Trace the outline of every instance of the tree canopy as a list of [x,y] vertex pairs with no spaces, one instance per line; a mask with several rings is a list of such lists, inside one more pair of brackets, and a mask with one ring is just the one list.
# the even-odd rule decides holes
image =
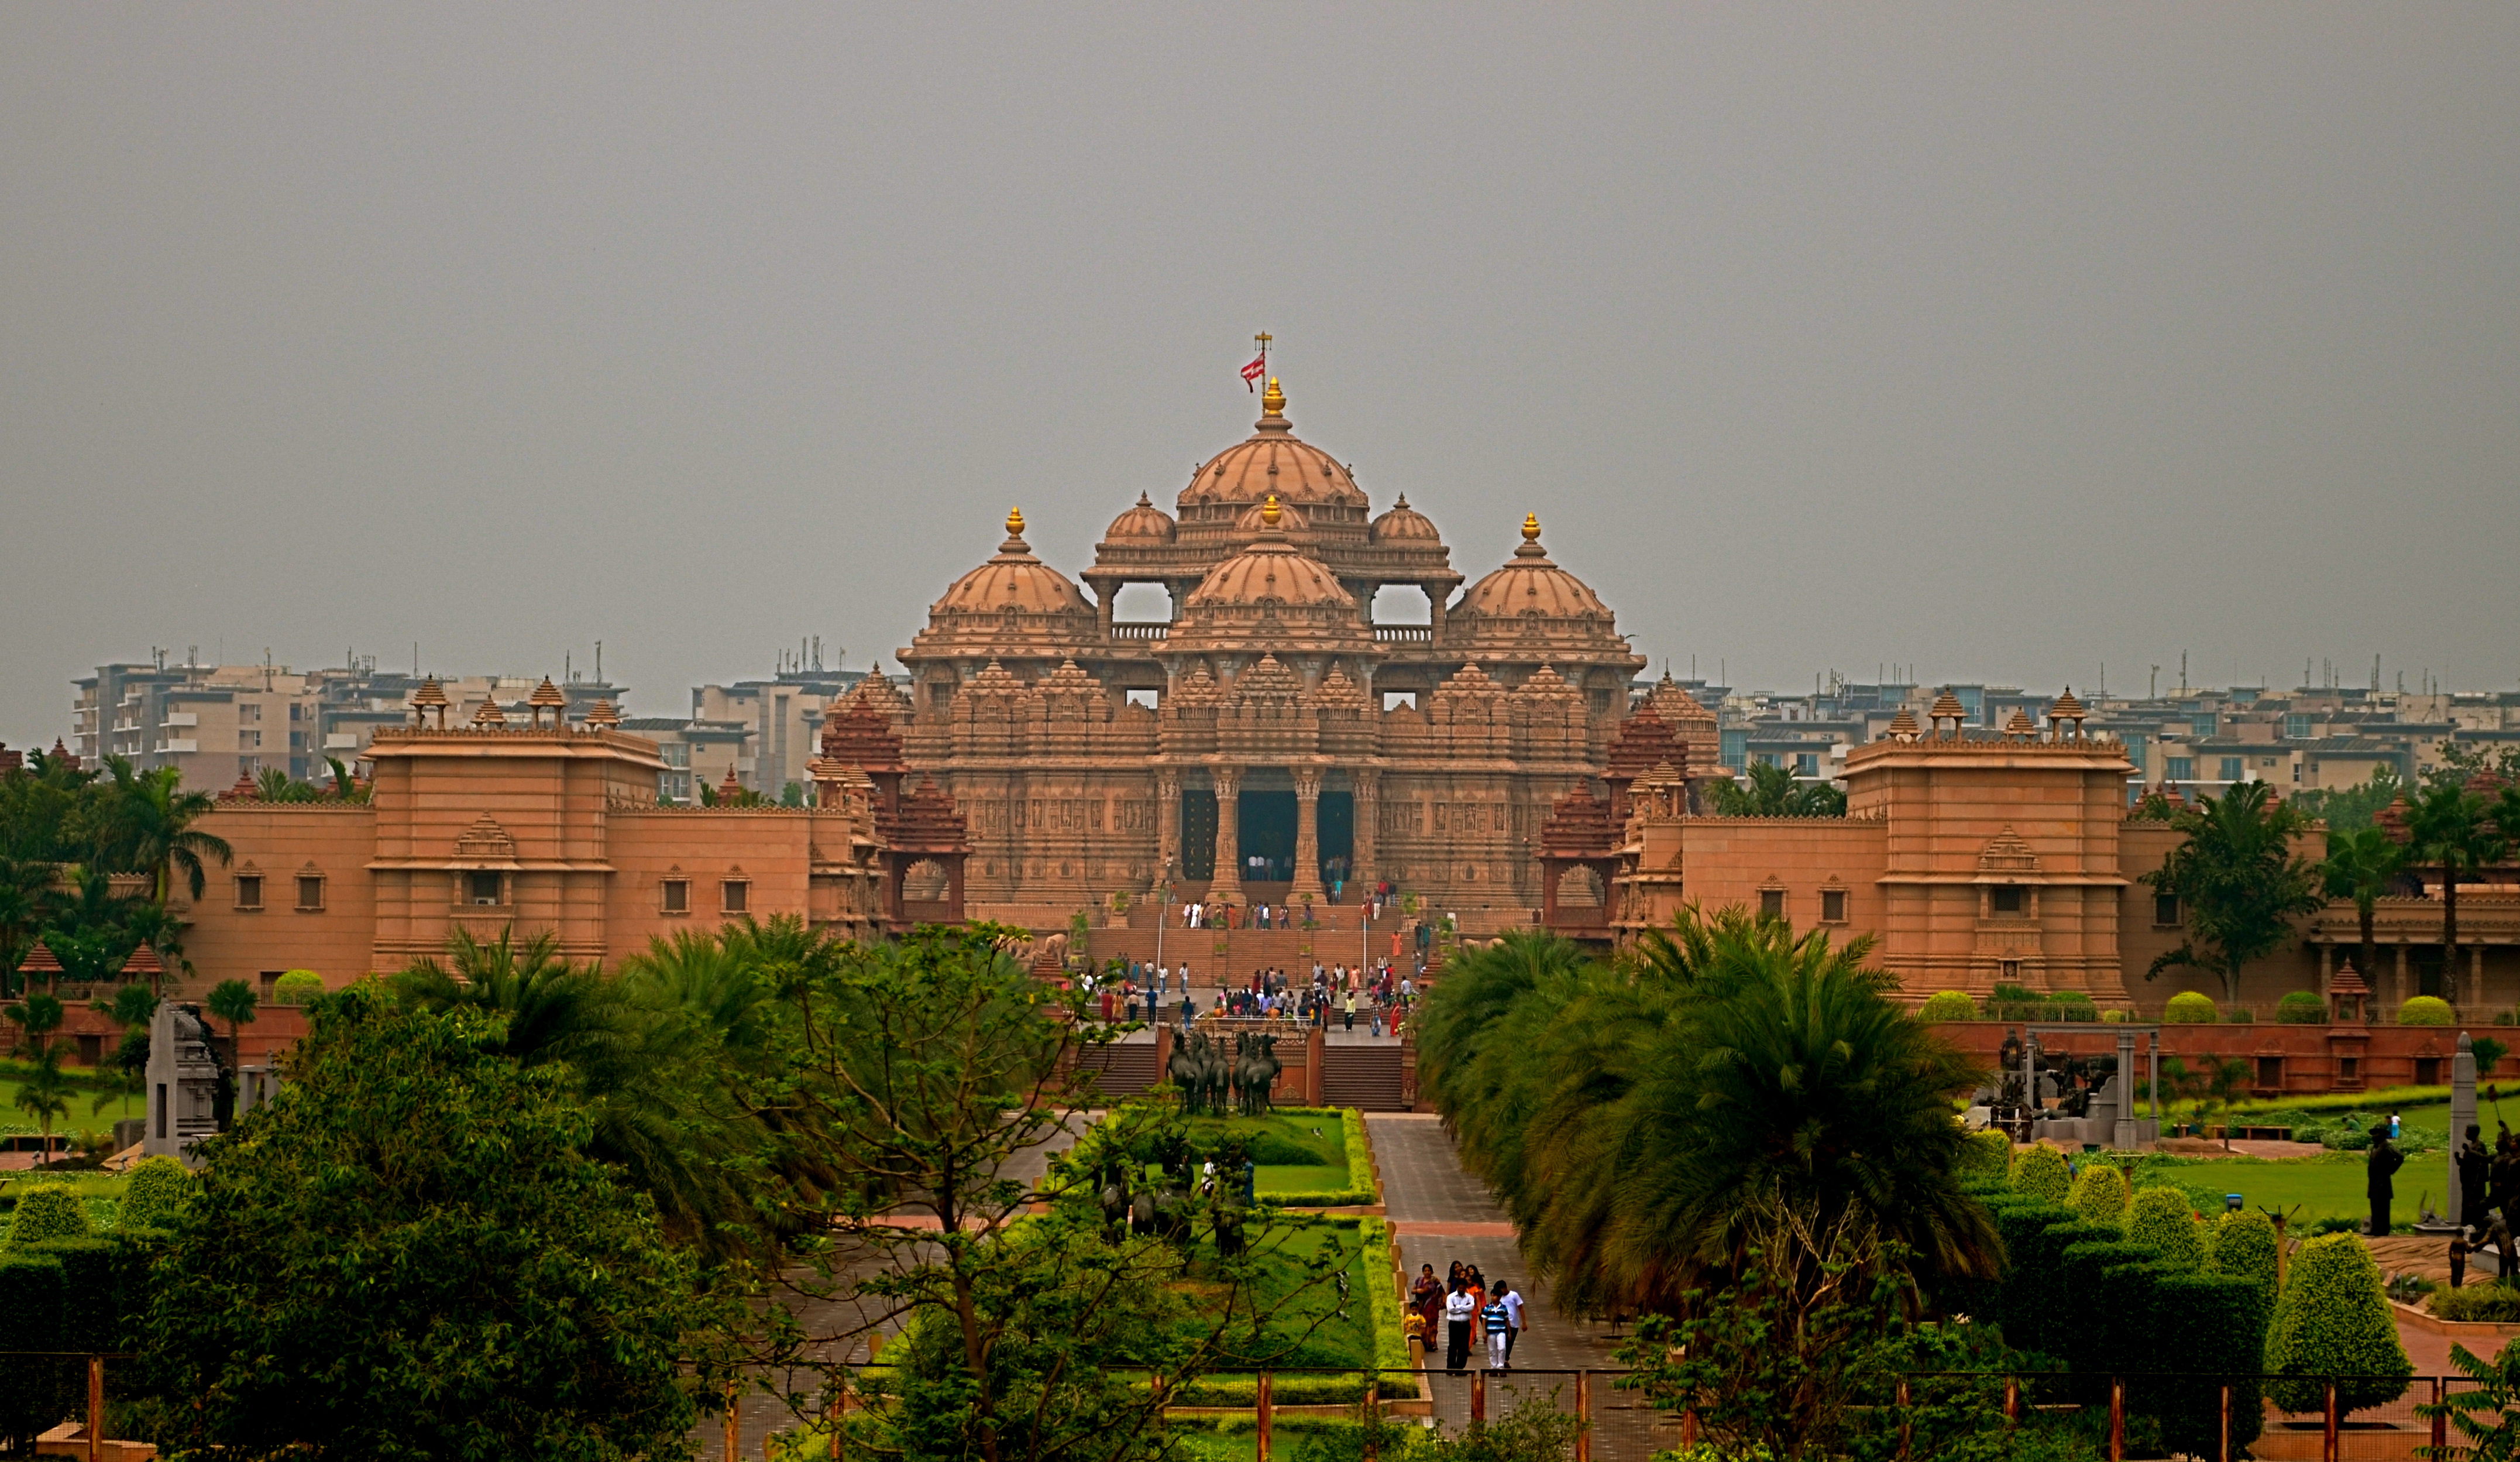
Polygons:
[[1825,817],[1844,816],[1847,797],[1843,791],[1825,782],[1803,783],[1782,766],[1760,761],[1747,768],[1747,786],[1729,780],[1717,782],[1709,789],[1710,803],[1717,814],[1727,816],[1794,817]]
[[2144,973],[2147,981],[2172,968],[2200,968],[2220,977],[2227,1000],[2238,1000],[2244,966],[2280,950],[2295,937],[2294,920],[2320,907],[2321,872],[2294,851],[2294,840],[2307,830],[2307,821],[2296,808],[2276,800],[2266,783],[2241,781],[2220,798],[2202,797],[2196,806],[2178,809],[2169,820],[2183,840],[2167,854],[2162,867],[2141,875],[2142,882],[2177,897],[2185,936],[2177,947],[2155,958]]

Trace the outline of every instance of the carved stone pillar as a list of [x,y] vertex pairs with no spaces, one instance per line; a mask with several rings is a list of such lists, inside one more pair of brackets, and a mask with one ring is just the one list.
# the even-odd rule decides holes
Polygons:
[[1350,886],[1355,891],[1352,901],[1361,902],[1371,893],[1375,885],[1376,843],[1379,821],[1379,773],[1378,769],[1357,768],[1352,770],[1353,800]]
[[1217,811],[1212,880],[1207,897],[1210,902],[1242,902],[1238,844],[1238,795],[1240,768],[1220,766],[1211,769],[1211,779],[1217,800]]
[[1166,770],[1157,774],[1158,807],[1157,878],[1164,879],[1177,878],[1181,871],[1181,779],[1177,772]]
[[1291,892],[1293,901],[1301,905],[1309,895],[1315,903],[1326,903],[1326,890],[1321,878],[1318,819],[1318,800],[1324,778],[1319,767],[1298,767],[1290,770],[1297,800],[1298,817],[1294,866]]

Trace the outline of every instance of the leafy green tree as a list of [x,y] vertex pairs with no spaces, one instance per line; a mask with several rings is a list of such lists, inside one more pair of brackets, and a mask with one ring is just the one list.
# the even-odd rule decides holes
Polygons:
[[1824,782],[1801,783],[1784,767],[1770,763],[1753,763],[1747,770],[1747,786],[1729,780],[1714,783],[1709,790],[1712,806],[1717,815],[1751,817],[1833,817],[1845,815],[1846,793]]
[[2440,1399],[2416,1403],[2417,1417],[2429,1421],[2445,1418],[2462,1440],[2460,1444],[2439,1449],[2420,1447],[2417,1454],[2435,1462],[2513,1462],[2520,1457],[2520,1340],[2508,1341],[2493,1362],[2486,1362],[2457,1343],[2450,1347],[2452,1366],[2472,1385],[2448,1391]]
[[195,1403],[170,1409],[175,1444],[243,1458],[631,1457],[680,1455],[703,1397],[713,1393],[731,1299],[706,1290],[694,1256],[663,1240],[651,1207],[583,1151],[592,1125],[559,1070],[527,1071],[500,1053],[500,1022],[470,1011],[407,1012],[355,988],[318,1008],[281,1095],[249,1118],[244,1133],[203,1144],[207,1165],[160,1264],[147,1330],[166,1391]]
[[[1111,1233],[1076,1165],[1058,1164],[1041,1183],[1013,1177],[1026,1156],[1081,1130],[1086,1110],[1106,1104],[1074,1057],[1081,1045],[1110,1037],[1080,991],[1046,987],[1007,952],[1019,931],[981,926],[921,929],[898,943],[843,946],[785,983],[791,1016],[772,1032],[775,1056],[751,1096],[783,1119],[787,1141],[813,1149],[829,1173],[797,1249],[807,1265],[786,1272],[800,1313],[810,1318],[788,1337],[798,1354],[828,1354],[878,1327],[901,1329],[885,1351],[893,1405],[868,1415],[875,1451],[927,1457],[1113,1462],[1165,1455],[1162,1410],[1197,1376],[1223,1363],[1287,1364],[1331,1310],[1304,1307],[1356,1254],[1328,1229],[1308,1256],[1290,1240],[1306,1229],[1185,1193],[1170,1205],[1178,1241]],[[1089,1146],[1106,1157],[1117,1138],[1098,1130]],[[1240,1225],[1241,1253],[1214,1240]],[[1290,1289],[1270,1278],[1291,1267],[1302,1276]],[[905,1226],[902,1213],[933,1218],[933,1227]]]
[[2406,784],[2394,767],[2384,764],[2377,767],[2365,782],[2342,789],[2318,789],[2298,793],[2294,800],[2306,817],[2324,821],[2332,833],[2355,833],[2374,825],[2377,815],[2405,792]]
[[11,1004],[0,1011],[20,1031],[17,1049],[40,1057],[49,1045],[51,1033],[61,1028],[66,1014],[63,1002],[51,993],[29,994],[24,1000]]
[[[2444,989],[2455,1003],[2459,988],[2458,886],[2504,856],[2510,844],[2494,819],[2484,797],[2467,790],[2463,780],[2454,775],[2436,777],[2409,804],[2406,822],[2412,839],[2412,856],[2441,868],[2443,892]],[[2469,998],[2481,998],[2482,991],[2474,991]]]
[[[2202,1124],[2217,1111],[2227,1111],[2247,1095],[2252,1069],[2244,1058],[2205,1058],[2202,1069],[2190,1069],[2182,1059],[2173,1056],[2162,1059],[2161,1068],[2164,1088],[2174,1099],[2190,1102],[2193,1117]],[[2230,1145],[2227,1126],[2225,1140],[2227,1152]]]
[[2293,841],[2307,826],[2299,811],[2275,800],[2266,783],[2246,782],[2233,785],[2221,799],[2203,798],[2197,806],[2177,811],[2170,822],[2184,838],[2158,869],[2142,875],[2142,882],[2178,897],[2186,936],[2178,947],[2155,958],[2145,972],[2147,981],[2174,967],[2209,970],[2221,978],[2227,1001],[2240,999],[2240,974],[2246,965],[2282,949],[2295,936],[2294,919],[2319,908],[2319,875],[2314,866],[2293,852]]
[[126,758],[108,758],[109,783],[92,831],[98,853],[107,866],[153,874],[153,901],[165,904],[179,876],[194,901],[201,899],[205,884],[204,859],[215,857],[223,866],[232,860],[232,850],[224,841],[192,825],[217,805],[208,794],[182,791],[180,770],[171,766],[136,774]]
[[2391,891],[2406,868],[2406,848],[2379,826],[2367,824],[2351,831],[2330,830],[2326,836],[2326,857],[2321,867],[2323,891],[2331,898],[2351,899],[2357,909],[2362,970],[2366,977],[2374,975],[2377,956],[2374,924],[2377,898]]

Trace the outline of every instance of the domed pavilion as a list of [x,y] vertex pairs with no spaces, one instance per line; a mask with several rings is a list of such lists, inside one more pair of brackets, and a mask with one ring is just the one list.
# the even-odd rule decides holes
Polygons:
[[[1073,580],[1031,553],[1017,510],[996,554],[951,585],[901,658],[914,683],[899,725],[905,761],[949,793],[971,828],[967,893],[975,915],[1033,921],[1170,883],[1175,898],[1329,905],[1386,884],[1419,893],[1430,905],[1515,923],[1542,900],[1536,839],[1557,799],[1602,775],[1642,660],[1598,594],[1542,549],[1538,518],[1523,519],[1520,545],[1468,589],[1435,522],[1400,496],[1377,516],[1347,464],[1294,435],[1282,385],[1271,379],[1252,434],[1201,463],[1165,511],[1146,492],[1108,524],[1090,565]],[[1114,606],[1133,585],[1159,589],[1170,610],[1163,618],[1118,618]],[[1395,587],[1423,595],[1423,619],[1378,623],[1376,596]]]

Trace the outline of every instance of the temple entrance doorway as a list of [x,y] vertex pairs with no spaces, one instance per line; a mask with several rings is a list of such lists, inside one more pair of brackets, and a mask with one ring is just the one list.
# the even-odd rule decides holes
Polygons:
[[[1325,891],[1334,889],[1351,876],[1354,834],[1354,800],[1351,792],[1326,791],[1320,795],[1317,812],[1320,875]],[[1342,901],[1352,901],[1342,893]]]
[[1181,794],[1180,812],[1182,825],[1180,845],[1182,865],[1180,875],[1185,881],[1203,882],[1214,878],[1215,844],[1218,827],[1218,805],[1215,792],[1203,789],[1185,789]]
[[1243,791],[1238,794],[1238,826],[1240,877],[1245,884],[1292,885],[1297,825],[1297,799],[1293,790],[1282,791]]

